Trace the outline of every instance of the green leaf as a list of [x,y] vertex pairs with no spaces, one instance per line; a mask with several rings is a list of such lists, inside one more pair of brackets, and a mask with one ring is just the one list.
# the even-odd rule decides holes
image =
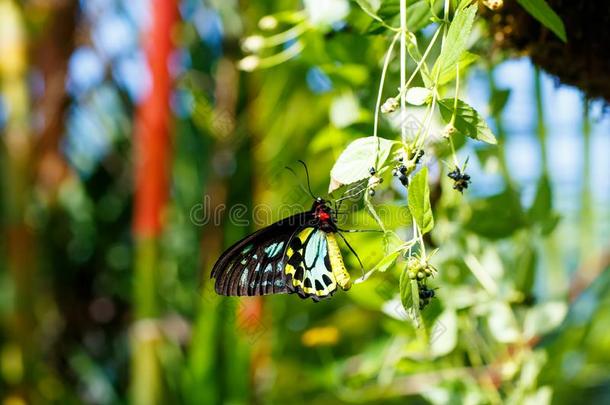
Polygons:
[[382,165],[388,157],[392,148],[397,142],[382,138],[371,137],[358,138],[349,144],[339,157],[330,172],[331,178],[331,183],[329,186],[329,193],[344,185],[350,184],[364,179],[370,176],[369,169],[375,166],[377,152],[379,149],[379,154],[378,165]]
[[408,272],[405,268],[400,276],[399,283],[399,289],[401,302],[406,311],[408,311],[413,302],[412,297],[412,291],[410,283],[411,281],[408,276]]
[[[376,34],[387,28],[384,25],[399,27],[400,0],[384,0],[380,2],[373,0],[355,0],[365,13],[374,19],[365,29],[365,32],[369,34]],[[429,0],[407,0],[407,27],[412,32],[416,32],[430,24],[432,15],[430,8]],[[437,0],[434,5],[436,10],[442,8],[442,2]]]
[[551,211],[552,207],[552,190],[548,176],[542,175],[538,183],[536,194],[534,201],[528,212],[532,220],[546,216]]
[[544,223],[541,224],[541,235],[546,236],[553,232],[553,231],[559,223],[561,220],[561,215],[553,211],[552,211],[549,216]]
[[[423,57],[419,49],[417,41],[415,35],[407,35],[407,50],[411,58],[418,64],[420,63]],[[423,80],[426,87],[430,88],[433,87],[433,80],[431,79],[429,70],[426,63],[422,63],[420,71]]]
[[[484,119],[479,114],[476,110],[462,100],[458,100],[457,105],[456,115],[454,123],[456,130],[460,133],[473,139],[493,144],[497,143],[496,139],[494,135]],[[454,98],[439,99],[439,107],[441,115],[445,123],[450,123],[454,112]]]
[[372,270],[382,272],[384,272],[393,265],[396,260],[399,256],[401,252],[401,250],[397,250],[384,257]]
[[509,189],[500,194],[495,195],[482,199],[471,201],[471,208],[472,212],[471,217],[464,226],[479,235],[492,239],[499,239],[510,236],[516,231],[526,226],[528,224],[517,193]]
[[411,309],[410,314],[416,328],[420,328],[422,324],[421,309],[419,303],[419,288],[417,280],[410,280],[411,296],[412,300],[411,305]]
[[[454,65],[447,65],[449,66],[444,66],[439,77],[438,84],[441,85],[445,84],[454,80],[456,76],[456,69]],[[466,51],[462,53],[459,59],[459,67],[461,71],[466,67],[475,62],[479,57],[478,55]],[[459,75],[462,77],[462,74]]]
[[492,93],[492,97],[490,103],[490,114],[493,116],[500,114],[503,110],[507,103],[511,93],[511,89],[494,89]]
[[457,11],[449,27],[444,46],[432,70],[432,77],[436,77],[440,68],[441,73],[446,68],[455,70],[455,65],[458,61],[466,49],[468,39],[470,35],[478,6],[475,4],[471,6]]
[[428,2],[424,0],[416,1],[412,4],[408,5],[407,12],[407,25],[408,29],[412,32],[417,32],[431,23],[431,19],[432,15]]
[[538,255],[535,246],[532,246],[531,241],[528,239],[516,247],[515,257],[513,266],[515,271],[512,273],[512,277],[517,290],[525,294],[525,298],[530,297],[535,281],[538,262]]
[[428,182],[428,172],[427,167],[423,167],[418,173],[414,175],[408,189],[408,205],[412,215],[422,234],[428,233],[434,226],[434,220],[429,197],[430,192]]
[[562,20],[548,4],[545,0],[517,0],[520,5],[532,16],[558,36],[563,42],[567,42],[565,27]]
[[355,0],[362,10],[372,18],[378,21],[383,21],[377,14],[381,4],[381,0]]
[[548,176],[544,175],[540,178],[534,202],[528,211],[528,213],[531,222],[540,225],[542,234],[547,235],[551,233],[559,222],[560,217],[557,213],[553,211],[552,202],[552,188]]

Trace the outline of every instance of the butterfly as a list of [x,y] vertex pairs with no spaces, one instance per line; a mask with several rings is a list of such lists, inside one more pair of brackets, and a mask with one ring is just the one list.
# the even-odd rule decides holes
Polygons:
[[347,291],[351,286],[350,276],[346,269],[336,236],[340,236],[352,252],[355,253],[337,226],[335,212],[330,206],[329,202],[319,197],[315,197],[311,209],[283,219],[244,238],[227,249],[220,257],[214,266],[211,275],[215,280],[215,290],[219,295],[236,296],[255,296],[288,293],[295,293],[304,299],[311,298],[316,302],[333,295],[339,287]]

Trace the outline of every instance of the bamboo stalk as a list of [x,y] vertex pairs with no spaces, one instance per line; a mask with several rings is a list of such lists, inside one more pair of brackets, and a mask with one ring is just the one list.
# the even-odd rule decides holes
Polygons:
[[154,0],[151,5],[150,11],[152,16],[150,28],[145,37],[145,50],[152,80],[149,92],[137,110],[134,139],[135,170],[135,193],[133,230],[135,241],[134,310],[135,320],[131,336],[132,362],[130,392],[132,404],[153,404],[162,402],[161,368],[158,357],[158,351],[163,342],[156,319],[159,315],[158,300],[158,241],[163,229],[163,216],[168,197],[170,154],[170,125],[171,121],[169,102],[172,86],[172,80],[168,68],[169,58],[174,48],[171,35],[178,17],[176,0]]

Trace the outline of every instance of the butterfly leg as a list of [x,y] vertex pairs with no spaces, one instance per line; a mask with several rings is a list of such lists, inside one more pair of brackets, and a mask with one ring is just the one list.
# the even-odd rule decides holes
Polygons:
[[355,255],[360,265],[362,273],[362,274],[363,279],[365,274],[364,270],[364,267],[362,262],[358,255],[341,232],[338,232],[338,233],[352,253]]

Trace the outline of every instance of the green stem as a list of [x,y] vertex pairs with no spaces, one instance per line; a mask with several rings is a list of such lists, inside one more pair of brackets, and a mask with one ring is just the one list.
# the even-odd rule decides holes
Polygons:
[[274,47],[285,43],[296,38],[308,30],[308,25],[306,22],[302,22],[289,29],[285,31],[263,39],[262,43],[264,47]]
[[387,230],[383,222],[374,208],[370,200],[368,192],[364,194],[364,199],[365,205],[374,219],[386,235],[387,231]]
[[[457,108],[459,96],[460,79],[459,70],[459,61],[456,64],[456,82],[454,100],[454,107],[450,124],[452,126],[454,126],[457,113]],[[457,169],[459,166],[459,161],[458,161],[454,143],[451,133],[449,137],[449,142],[455,166]]]
[[303,50],[304,46],[302,40],[297,40],[294,44],[279,52],[268,57],[260,59],[256,67],[261,68],[269,68],[286,62],[291,59],[297,55]]
[[375,110],[374,121],[374,128],[373,135],[377,140],[377,147],[375,159],[375,169],[378,170],[379,160],[380,146],[380,142],[378,138],[378,126],[381,104],[383,89],[388,68],[391,58],[394,47],[401,33],[397,33],[393,38],[389,47],[386,53],[382,70],[378,92]]
[[379,115],[381,107],[382,94],[388,67],[395,44],[400,36],[400,33],[397,33],[393,38],[388,49],[386,53],[382,70],[376,103],[375,113],[374,118],[374,129],[373,136],[378,137],[378,129]]
[[[400,84],[405,83],[406,75],[406,61],[407,55],[406,45],[407,23],[407,5],[406,0],[400,0]],[[405,120],[406,112],[406,91],[401,91],[400,98],[400,107],[401,129],[401,134],[403,141],[406,137],[407,129]]]
[[[399,92],[397,97],[403,95],[403,92],[406,96],[406,92],[413,79],[415,78],[416,74],[420,72],[424,64],[426,59],[437,39],[440,32],[441,32],[441,28],[438,28],[435,32],[427,47],[422,56],[421,60],[417,64],[415,69],[405,84],[401,88]],[[402,80],[401,83],[405,83]]]
[[546,144],[547,140],[547,133],[544,114],[543,103],[542,87],[539,69],[536,66],[534,76],[535,100],[537,123],[537,134],[541,149],[541,156],[543,175],[548,175],[548,161]]

